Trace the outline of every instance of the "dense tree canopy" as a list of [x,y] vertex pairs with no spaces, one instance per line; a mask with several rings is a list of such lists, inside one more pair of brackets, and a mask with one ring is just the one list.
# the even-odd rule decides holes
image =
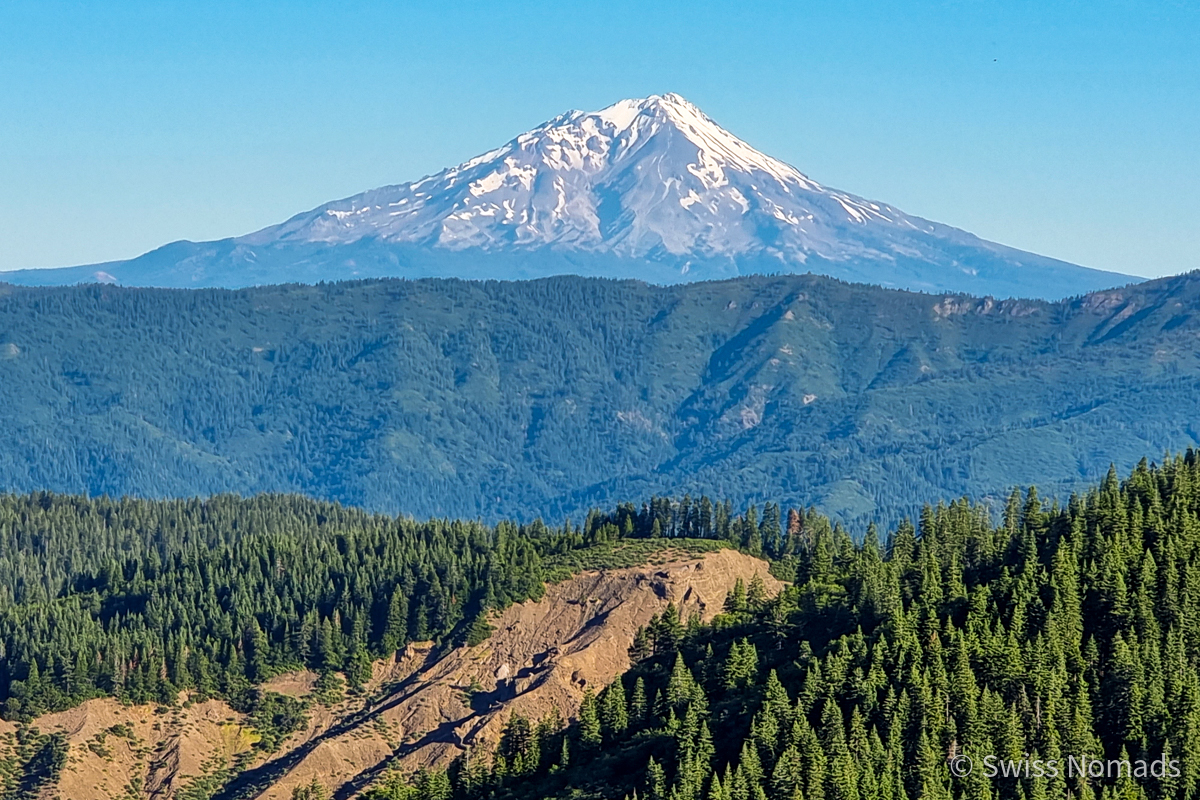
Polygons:
[[6,717],[23,718],[71,705],[101,693],[138,701],[172,701],[179,688],[238,700],[253,685],[287,670],[308,667],[325,672],[344,671],[352,683],[369,677],[371,659],[393,652],[407,642],[445,637],[490,608],[541,595],[543,587],[542,555],[561,545],[544,525],[519,526],[391,518],[289,496],[219,497],[204,501],[112,501],[39,494],[0,497],[0,692]]
[[5,717],[22,720],[106,694],[137,702],[171,702],[181,689],[227,698],[240,708],[275,715],[286,699],[259,697],[252,687],[282,672],[306,667],[325,674],[344,673],[352,687],[369,678],[372,659],[390,656],[409,641],[479,642],[489,634],[486,611],[542,595],[545,582],[584,568],[639,564],[647,553],[635,547],[614,548],[618,540],[662,537],[714,540],[758,550],[778,540],[778,508],[768,504],[761,527],[755,512],[735,517],[728,502],[653,499],[639,508],[627,503],[608,513],[590,512],[583,526],[473,522],[390,517],[294,496],[219,497],[186,501],[108,500],[40,493],[0,496],[0,699]]
[[148,497],[295,492],[378,511],[470,518],[557,519],[654,493],[731,498],[739,509],[765,500],[796,507],[815,505],[847,522],[869,518],[888,526],[938,498],[1003,496],[1009,486],[1034,484],[1058,497],[1102,478],[1109,462],[1129,470],[1141,456],[1197,444],[1200,276],[1195,273],[1058,303],[922,295],[799,275],[668,286],[565,276],[530,282],[400,280],[190,292],[97,286],[0,289],[0,488]]
[[[689,625],[671,608],[639,634],[631,653],[636,666],[599,694],[587,697],[576,722],[566,729],[550,718],[539,725],[514,717],[498,749],[486,743],[464,754],[447,773],[395,774],[373,790],[372,798],[397,800],[633,796],[655,800],[902,800],[906,798],[1194,798],[1200,795],[1200,458],[1193,452],[1154,468],[1143,462],[1122,485],[1112,472],[1101,485],[1063,506],[1045,504],[1034,491],[1013,494],[997,525],[986,509],[963,501],[927,508],[916,525],[901,525],[881,544],[872,529],[858,545],[841,531],[794,516],[784,529],[786,553],[776,565],[795,577],[796,584],[769,600],[759,587],[737,587],[711,626]],[[1065,759],[1083,757],[1134,761],[1177,760],[1179,775],[1117,773],[1088,778],[1068,775]],[[987,776],[981,764],[986,754],[1018,762],[1060,759],[1062,774]],[[965,754],[976,759],[974,772],[953,776],[946,760]]]

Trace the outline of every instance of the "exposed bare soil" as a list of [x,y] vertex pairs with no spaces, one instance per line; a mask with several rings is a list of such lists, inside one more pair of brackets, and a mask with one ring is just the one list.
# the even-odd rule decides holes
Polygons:
[[[226,799],[234,797],[290,798],[293,787],[317,779],[338,798],[349,798],[389,768],[413,769],[447,764],[467,744],[496,741],[507,717],[516,711],[535,720],[556,710],[566,719],[575,713],[587,686],[598,690],[629,667],[627,652],[637,630],[673,601],[687,615],[711,619],[738,578],[747,582],[757,573],[772,593],[782,585],[768,574],[766,562],[724,549],[701,558],[688,557],[660,565],[584,573],[549,587],[543,600],[515,605],[494,617],[495,632],[481,645],[441,652],[430,643],[412,643],[393,660],[376,663],[366,696],[348,699],[331,708],[312,702],[307,729],[290,736],[278,753],[263,754],[253,749],[256,737],[246,720],[219,700],[174,707],[124,706],[111,699],[93,700],[67,712],[45,715],[33,724],[45,733],[60,731],[69,738],[70,756],[57,787],[59,796],[73,800],[170,800],[187,797]],[[275,679],[266,688],[302,698],[311,694],[317,676],[303,671]],[[222,788],[236,767],[241,773]]]

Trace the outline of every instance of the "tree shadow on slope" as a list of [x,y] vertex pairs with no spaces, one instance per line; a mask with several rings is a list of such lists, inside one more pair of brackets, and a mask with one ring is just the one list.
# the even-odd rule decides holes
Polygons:
[[421,666],[405,679],[387,688],[388,700],[377,705],[369,703],[361,709],[340,720],[318,735],[296,748],[258,766],[239,773],[212,795],[211,800],[241,800],[260,794],[292,770],[313,752],[323,742],[336,738],[372,721],[415,695],[424,685],[419,678],[424,671],[438,660],[439,653],[431,651]]

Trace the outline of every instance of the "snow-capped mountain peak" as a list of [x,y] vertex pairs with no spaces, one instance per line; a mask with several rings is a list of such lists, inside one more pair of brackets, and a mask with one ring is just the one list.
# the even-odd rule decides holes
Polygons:
[[891,206],[822,186],[790,165],[754,149],[677,94],[622,100],[596,112],[569,111],[465,163],[413,182],[383,187],[322,206],[246,236],[210,242],[175,242],[127,261],[58,269],[5,273],[5,281],[31,284],[100,281],[142,286],[223,287],[381,277],[518,280],[572,274],[666,283],[729,278],[747,274],[807,272],[898,288],[1054,299],[1127,283],[1133,278],[1085,268],[985,241],[967,232],[907,215]]
[[128,261],[6,274],[5,280],[35,284],[101,280],[129,285],[233,288],[266,283],[311,282],[377,277],[488,279],[516,280],[570,274],[670,283],[768,273],[809,272],[896,288],[1055,299],[1128,283],[1131,277],[1093,270],[985,241],[969,233],[906,214],[893,207],[823,186],[788,164],[754,149],[676,93],[620,101],[596,112],[568,111],[476,158],[413,182],[383,187],[322,206],[246,236],[210,242],[175,242]]
[[719,164],[745,173],[762,172],[782,182],[797,182],[810,190],[819,190],[820,186],[789,165],[756,150],[715,123],[698,108],[678,94],[670,93],[662,96],[653,95],[643,100],[623,100],[594,114],[599,118],[611,123],[619,133],[631,131],[628,139],[632,142],[643,136],[653,136],[664,126],[670,126],[697,148],[697,154],[710,165]]
[[637,257],[677,256],[705,258],[762,255],[802,263],[811,255],[835,259],[863,254],[862,247],[835,232],[844,226],[870,224],[915,229],[921,225],[892,208],[824,188],[788,164],[760,152],[719,126],[679,94],[667,94],[622,101],[596,112],[571,111],[516,137],[504,146],[416,182],[377,189],[323,206],[240,240],[255,245],[288,242],[350,243],[365,238],[454,250],[549,247]]

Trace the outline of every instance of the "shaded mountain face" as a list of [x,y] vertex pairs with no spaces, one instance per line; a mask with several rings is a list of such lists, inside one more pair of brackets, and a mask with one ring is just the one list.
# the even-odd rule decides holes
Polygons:
[[521,279],[568,273],[671,283],[767,273],[814,272],[853,281],[919,290],[1055,298],[1128,283],[1129,276],[1091,270],[991,243],[963,231],[906,214],[893,207],[822,186],[793,167],[760,152],[722,128],[681,96],[670,94],[620,102],[597,112],[570,111],[487,153],[419,181],[380,188],[322,206],[247,236],[205,244],[176,243],[131,261],[62,270],[34,270],[4,275],[14,283],[70,283],[83,280],[172,287],[226,286],[384,276]]
[[852,285],[817,276],[762,276],[660,287],[635,282],[560,277],[530,282],[390,281],[179,292],[114,287],[0,288],[0,488],[43,489],[113,495],[190,496],[221,492],[294,491],[376,509],[439,516],[557,519],[653,494],[728,497],[739,507],[767,499],[797,507],[815,504],[845,519],[894,520],[924,502],[960,496],[1004,496],[1012,485],[1033,485],[1058,497],[1103,477],[1111,461],[1125,472],[1144,455],[1200,444],[1200,275],[1191,274],[1055,303],[928,295]]

